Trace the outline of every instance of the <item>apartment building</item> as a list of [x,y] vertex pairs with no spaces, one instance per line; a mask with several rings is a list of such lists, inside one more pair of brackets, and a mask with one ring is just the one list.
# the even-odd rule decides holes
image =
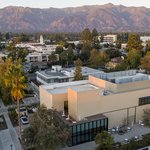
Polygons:
[[105,35],[103,38],[103,42],[108,43],[115,43],[117,40],[117,35],[112,35],[114,34],[110,35]]
[[69,141],[70,145],[74,145],[94,140],[97,133],[112,127],[121,125],[124,120],[126,120],[126,123],[129,125],[133,124],[142,120],[143,110],[150,107],[150,79],[149,75],[135,72],[137,70],[129,70],[127,71],[116,72],[110,73],[103,73],[95,75],[90,75],[88,80],[71,82],[40,86],[40,105],[44,104],[48,109],[56,109],[60,117],[64,123],[68,124],[71,132],[71,137]]

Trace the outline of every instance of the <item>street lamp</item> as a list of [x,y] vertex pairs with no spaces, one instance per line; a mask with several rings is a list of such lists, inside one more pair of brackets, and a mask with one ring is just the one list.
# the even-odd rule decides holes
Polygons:
[[11,144],[10,146],[11,150],[13,150],[12,147],[13,149],[13,145]]

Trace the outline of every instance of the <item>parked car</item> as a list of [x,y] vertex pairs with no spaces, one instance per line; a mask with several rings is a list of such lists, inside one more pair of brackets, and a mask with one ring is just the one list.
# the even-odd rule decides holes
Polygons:
[[[28,112],[26,108],[25,107],[21,107],[20,110],[20,116],[23,116],[28,115]],[[16,107],[16,112],[18,115],[18,111]]]
[[21,121],[23,125],[28,124],[29,124],[29,120],[27,116],[22,116],[21,119]]

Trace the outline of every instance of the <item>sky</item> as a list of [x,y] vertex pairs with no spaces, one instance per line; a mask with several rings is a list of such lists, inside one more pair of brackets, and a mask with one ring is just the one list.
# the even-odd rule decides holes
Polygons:
[[41,8],[46,8],[53,7],[57,8],[72,7],[87,5],[93,5],[97,4],[99,5],[109,3],[111,3],[119,5],[121,4],[127,6],[144,6],[150,8],[150,0],[0,0],[0,8],[6,7],[9,6],[22,6],[26,7]]

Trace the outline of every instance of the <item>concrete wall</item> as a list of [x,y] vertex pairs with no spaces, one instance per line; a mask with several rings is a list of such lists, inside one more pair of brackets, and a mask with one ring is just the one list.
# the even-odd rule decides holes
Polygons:
[[52,95],[53,103],[53,108],[54,108],[58,111],[64,111],[64,101],[67,101],[68,99],[68,98],[67,94],[54,94],[56,95]]
[[150,88],[150,80],[141,81],[133,82],[122,84],[118,84],[112,83],[108,81],[94,77],[95,76],[89,76],[89,81],[90,83],[95,85],[99,87],[101,87],[107,90],[114,92],[114,93],[125,92],[139,89]]
[[129,91],[144,88],[142,89],[146,88],[150,88],[150,80],[146,80],[144,81],[140,81],[134,82],[123,84],[117,84],[117,90],[118,92]]
[[49,109],[53,108],[57,110],[58,111],[63,111],[64,109],[64,101],[67,101],[68,97],[66,92],[66,94],[52,94],[47,91],[48,90],[43,89],[42,85],[41,87],[40,85],[40,105],[44,104],[42,105],[44,105]]
[[51,109],[53,105],[52,103],[53,99],[52,101],[52,95],[45,90],[41,85],[39,88],[40,94],[39,92],[40,96],[40,105],[44,105],[45,106],[49,109]]
[[[97,90],[90,91],[84,92],[78,92],[77,95],[78,103],[77,101],[77,106],[78,116],[82,117],[83,118],[94,115],[103,113],[104,114],[108,117],[110,121],[109,126],[110,127],[117,124],[122,123],[123,119],[126,118],[127,118],[127,108],[128,110],[128,117],[130,117],[133,121],[133,117],[135,112],[135,107],[137,107],[136,110],[136,122],[138,122],[138,120],[142,120],[143,110],[144,109],[148,107],[149,109],[150,107],[150,105],[138,106],[139,104],[139,97],[149,96],[150,94],[150,89],[146,89],[144,90],[139,90],[126,93],[122,93],[105,96],[102,96],[98,93],[101,93]],[[79,120],[79,117],[74,118],[78,120]]]
[[77,104],[77,93],[70,88],[68,88],[68,112],[70,116],[74,119],[78,118],[78,114],[77,109],[78,105]]
[[97,78],[93,76],[89,76],[89,81],[90,83],[99,87],[101,87],[107,90],[114,91],[112,92],[117,92],[117,84],[112,83],[99,78]]

